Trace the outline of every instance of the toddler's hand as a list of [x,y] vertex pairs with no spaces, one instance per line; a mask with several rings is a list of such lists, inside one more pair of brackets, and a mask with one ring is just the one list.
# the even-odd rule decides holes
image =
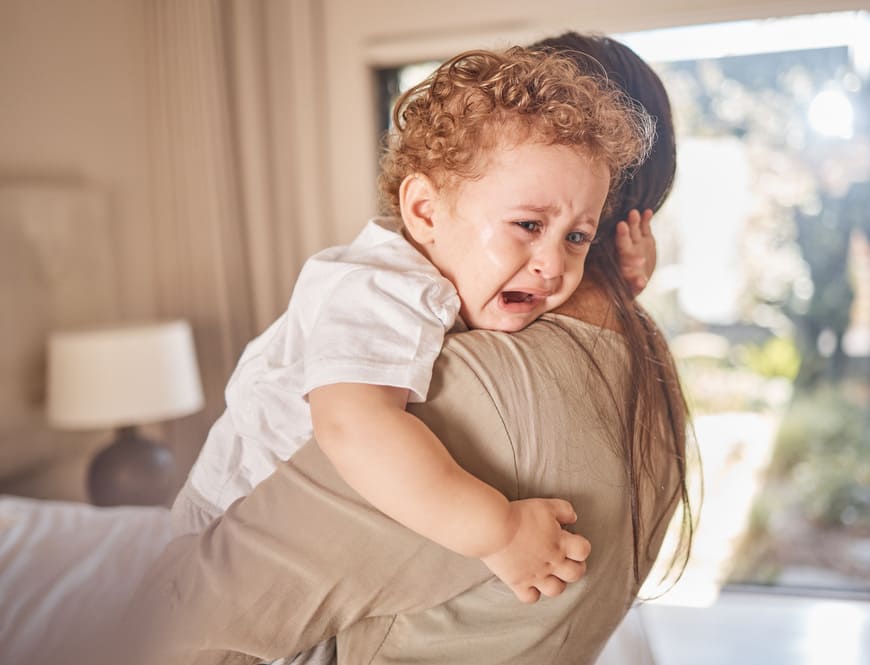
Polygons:
[[585,561],[592,547],[586,539],[563,529],[561,525],[575,523],[576,515],[570,503],[556,499],[528,499],[509,502],[510,538],[506,546],[490,555],[481,558],[485,565],[508,586],[521,601],[531,603],[537,601],[541,594],[551,597],[557,596],[563,592],[569,582],[577,582],[585,573]]
[[650,221],[653,215],[652,211],[648,209],[641,214],[637,209],[630,211],[626,220],[617,223],[615,243],[617,250],[617,258],[623,277],[631,289],[634,296],[639,295],[646,286],[653,272],[656,262],[656,244],[650,228]]

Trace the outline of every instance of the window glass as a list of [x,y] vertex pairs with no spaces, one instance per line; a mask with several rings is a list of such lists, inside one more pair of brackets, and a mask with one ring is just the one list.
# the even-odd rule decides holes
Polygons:
[[702,512],[698,557],[716,560],[718,576],[732,583],[832,590],[870,591],[870,90],[870,22],[864,12],[756,22],[746,22],[621,37],[654,64],[670,93],[678,136],[678,175],[673,194],[655,220],[660,266],[642,299],[667,331],[688,391],[705,471],[705,505]]

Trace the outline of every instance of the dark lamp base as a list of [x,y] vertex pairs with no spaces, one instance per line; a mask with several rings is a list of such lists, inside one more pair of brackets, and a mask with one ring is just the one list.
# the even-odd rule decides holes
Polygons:
[[173,455],[169,449],[139,435],[135,427],[124,427],[119,429],[117,437],[113,443],[98,454],[91,463],[88,474],[88,488],[92,504],[99,506],[138,505],[168,505],[174,486],[175,465]]

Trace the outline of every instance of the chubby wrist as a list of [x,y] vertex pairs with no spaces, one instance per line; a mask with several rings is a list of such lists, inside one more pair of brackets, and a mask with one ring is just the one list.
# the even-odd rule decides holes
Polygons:
[[483,559],[499,552],[509,545],[518,530],[519,524],[517,517],[511,509],[511,503],[503,495],[490,487],[490,491],[484,503],[472,509],[473,519],[467,521],[467,526],[464,530],[468,535],[467,542],[460,553],[471,557]]

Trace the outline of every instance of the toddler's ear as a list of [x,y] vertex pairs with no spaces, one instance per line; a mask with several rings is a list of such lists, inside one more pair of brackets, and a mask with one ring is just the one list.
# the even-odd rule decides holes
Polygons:
[[402,219],[407,231],[418,244],[424,245],[432,242],[434,225],[433,216],[437,191],[430,179],[423,174],[413,174],[406,177],[402,182],[399,189],[399,200]]

